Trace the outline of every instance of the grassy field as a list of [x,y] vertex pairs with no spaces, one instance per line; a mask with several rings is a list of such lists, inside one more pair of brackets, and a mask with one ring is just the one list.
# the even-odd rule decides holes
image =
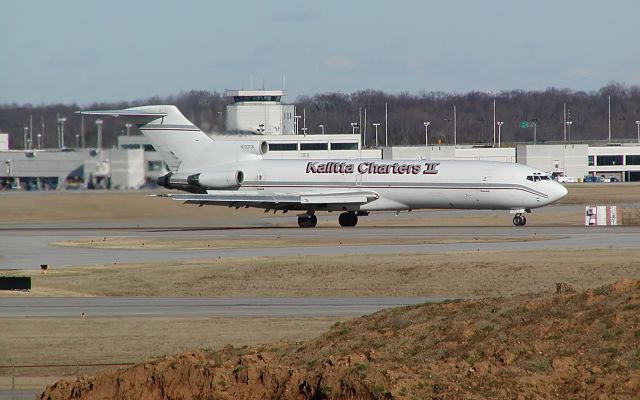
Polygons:
[[239,346],[278,341],[283,339],[300,340],[310,338],[325,330],[336,321],[336,317],[310,318],[257,318],[223,317],[179,318],[88,318],[81,319],[79,315],[77,319],[61,318],[13,318],[3,319],[3,328],[0,337],[0,365],[16,364],[23,365],[46,362],[50,364],[126,363],[183,352],[191,349],[220,348],[229,343]]
[[368,256],[283,257],[237,258],[123,265],[111,265],[54,269],[44,275],[37,271],[22,271],[22,275],[32,276],[33,290],[24,296],[276,296],[290,297],[301,296],[501,296],[552,290],[556,282],[565,282],[577,288],[586,288],[612,282],[620,278],[640,278],[640,249],[595,249],[591,250],[520,251],[516,252],[497,251],[415,254],[392,254],[376,255],[374,260]]
[[[0,336],[0,366],[19,365],[38,365],[43,367],[15,368],[15,386],[19,389],[40,389],[62,376],[97,372],[105,367],[84,367],[88,364],[107,363],[134,363],[186,351],[219,349],[230,343],[236,346],[275,342],[282,340],[299,341],[314,337],[327,330],[338,319],[329,317],[323,318],[118,318],[105,318],[93,319],[89,317],[84,319],[54,318],[12,318],[2,319],[2,332]],[[10,389],[12,369],[0,367],[0,389]],[[59,367],[51,365],[69,365],[69,367]]]
[[368,245],[397,244],[409,245],[420,244],[445,244],[478,243],[517,242],[551,240],[560,237],[552,235],[547,236],[537,235],[535,236],[491,236],[471,237],[467,236],[459,237],[436,237],[420,239],[379,237],[363,238],[314,238],[313,242],[306,238],[298,238],[290,236],[263,237],[248,239],[190,239],[172,240],[164,239],[107,237],[72,240],[50,243],[59,246],[110,249],[135,249],[148,250],[152,249],[175,250],[237,249],[248,248],[269,248],[278,247],[282,248],[299,247],[339,246],[344,244],[349,246]]

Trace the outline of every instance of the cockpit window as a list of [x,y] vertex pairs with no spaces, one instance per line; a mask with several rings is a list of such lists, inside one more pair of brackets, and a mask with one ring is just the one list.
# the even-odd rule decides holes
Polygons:
[[540,173],[535,173],[532,175],[527,176],[527,180],[529,180],[535,182],[543,180],[550,180],[551,178],[547,175]]

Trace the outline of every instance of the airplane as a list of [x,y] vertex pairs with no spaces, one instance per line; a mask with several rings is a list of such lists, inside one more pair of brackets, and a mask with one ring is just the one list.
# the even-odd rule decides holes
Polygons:
[[153,145],[167,165],[170,172],[156,180],[159,185],[169,189],[175,189],[189,193],[159,195],[189,204],[206,205],[224,205],[237,208],[254,207],[276,212],[300,211],[297,224],[303,229],[317,226],[316,212],[340,212],[338,222],[341,227],[356,227],[359,218],[376,211],[407,211],[425,209],[509,210],[513,215],[514,226],[524,226],[527,221],[525,215],[533,209],[551,204],[566,196],[568,190],[544,172],[522,164],[485,161],[379,160],[357,159],[314,160],[310,159],[270,159],[263,157],[268,151],[268,143],[260,140],[229,140],[209,136],[192,123],[173,104],[135,107],[122,110],[80,111],[76,113],[87,115],[123,117],[136,124],[142,133]]

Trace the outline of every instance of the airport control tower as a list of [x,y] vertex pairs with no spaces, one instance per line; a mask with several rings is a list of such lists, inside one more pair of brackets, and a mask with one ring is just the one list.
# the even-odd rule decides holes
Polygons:
[[232,104],[228,105],[226,111],[226,132],[233,133],[233,132],[266,135],[292,135],[296,134],[295,106],[282,104],[280,99],[287,93],[283,90],[226,90],[225,96],[233,99]]

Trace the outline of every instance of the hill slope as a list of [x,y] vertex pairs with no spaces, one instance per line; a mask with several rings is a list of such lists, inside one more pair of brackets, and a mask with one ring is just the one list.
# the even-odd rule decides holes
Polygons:
[[442,303],[387,310],[345,323],[338,323],[328,332],[315,340],[300,344],[292,343],[234,349],[230,346],[217,352],[194,352],[70,381],[60,381],[47,388],[40,399],[95,399],[100,398],[177,399],[351,398],[366,399],[398,398],[471,399],[491,398],[498,399],[563,398],[633,399],[640,393],[640,281],[621,281],[615,284],[578,293],[566,289],[553,296],[527,296]]

